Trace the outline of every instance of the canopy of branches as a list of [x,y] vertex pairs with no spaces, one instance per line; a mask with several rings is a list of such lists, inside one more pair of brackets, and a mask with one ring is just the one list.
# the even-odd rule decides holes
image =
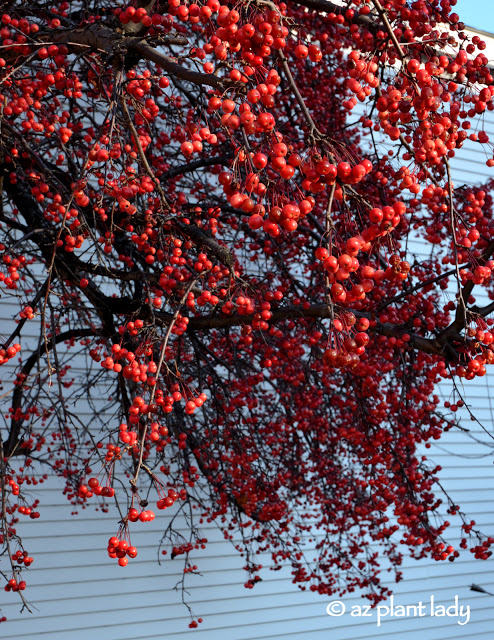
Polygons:
[[[2,6],[0,64],[1,296],[15,296],[17,324],[0,349],[4,385],[1,463],[1,543],[13,565],[2,567],[7,589],[23,594],[32,557],[22,548],[22,518],[40,516],[26,485],[52,469],[64,479],[68,496],[75,505],[123,504],[107,553],[121,565],[137,561],[131,532],[168,509],[187,513],[191,536],[178,544],[169,530],[172,555],[186,557],[199,539],[193,518],[215,520],[247,556],[248,588],[260,578],[255,552],[269,550],[275,564],[290,562],[295,583],[325,595],[361,588],[375,604],[387,594],[378,577],[383,556],[398,570],[404,544],[413,556],[454,560],[459,554],[445,539],[448,523],[438,519],[437,471],[422,456],[422,446],[453,426],[461,397],[446,415],[434,390],[438,380],[481,377],[494,359],[491,306],[475,306],[474,292],[492,295],[493,213],[489,186],[474,188],[452,184],[450,164],[467,137],[484,148],[488,167],[494,165],[492,146],[481,125],[483,112],[493,110],[494,82],[480,37],[468,38],[452,7],[457,0],[353,0],[335,5],[328,0],[200,0],[138,0],[128,4],[97,0],[6,1]],[[465,520],[463,547],[486,559],[491,541]],[[84,396],[94,411],[94,420],[80,421],[68,399]],[[305,563],[304,542],[317,539],[317,562]],[[419,241],[426,259],[415,259],[408,250]],[[450,501],[448,511],[456,515],[460,508]]]

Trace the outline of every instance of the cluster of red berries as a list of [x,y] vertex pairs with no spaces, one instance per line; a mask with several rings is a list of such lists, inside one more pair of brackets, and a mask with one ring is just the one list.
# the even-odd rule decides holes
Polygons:
[[40,517],[40,513],[36,511],[32,508],[27,506],[20,505],[18,508],[18,513],[24,515],[28,516],[32,519],[36,519]]
[[150,16],[144,7],[134,8],[136,7],[130,5],[123,9],[119,8],[115,10],[115,15],[117,15],[121,23],[125,25],[130,23],[137,24],[141,24],[145,27],[149,28],[153,25],[156,26],[161,25],[163,20],[163,16],[157,13]]
[[23,566],[28,567],[33,563],[34,559],[30,557],[27,551],[18,550],[18,551],[14,553],[11,558],[13,560],[11,561]]
[[176,501],[180,499],[180,495],[174,488],[169,488],[166,496],[162,495],[157,502],[157,509],[163,510],[170,507],[174,505]]
[[91,495],[101,496],[106,497],[113,497],[115,494],[115,490],[110,486],[101,487],[99,482],[97,478],[93,477],[88,480],[88,486],[91,490],[91,492],[87,491],[85,493],[86,497],[91,497]]
[[9,478],[8,485],[10,486],[12,493],[12,495],[17,496],[18,496],[20,492],[20,488],[13,478],[11,478],[10,480]]
[[22,319],[33,319],[35,316],[35,311],[32,307],[28,305],[19,313],[19,317]]
[[136,508],[131,508],[128,513],[127,517],[129,522],[138,522],[136,521],[145,522],[149,522],[155,520],[155,513],[151,510],[142,510],[140,513]]
[[124,539],[120,539],[115,536],[109,538],[107,550],[109,558],[118,558],[118,564],[123,567],[127,565],[129,558],[135,558],[137,555],[137,549]]
[[193,629],[198,627],[198,623],[199,624],[203,622],[203,620],[202,618],[198,618],[196,622],[196,620],[192,620],[189,624],[189,628]]
[[24,580],[17,582],[16,578],[11,578],[7,583],[3,589],[7,592],[13,591],[14,592],[21,591],[25,590],[26,586],[26,582]]
[[8,349],[2,348],[0,350],[0,365],[4,364],[17,355],[21,350],[21,346],[19,343],[15,343],[7,348]]

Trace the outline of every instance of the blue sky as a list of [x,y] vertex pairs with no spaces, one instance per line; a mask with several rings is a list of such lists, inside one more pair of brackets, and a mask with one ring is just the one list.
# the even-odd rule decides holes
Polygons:
[[494,0],[458,0],[456,7],[454,9],[463,21],[468,25],[485,31],[494,32]]

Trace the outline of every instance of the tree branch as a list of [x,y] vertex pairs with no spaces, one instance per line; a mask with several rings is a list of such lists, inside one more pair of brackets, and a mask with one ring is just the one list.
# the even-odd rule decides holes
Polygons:
[[167,180],[182,174],[194,171],[200,168],[217,165],[226,165],[230,163],[233,157],[229,156],[218,156],[216,157],[202,158],[191,162],[187,164],[174,167],[169,169],[160,176],[160,180]]
[[[403,338],[406,333],[409,337],[408,344],[412,347],[429,354],[443,357],[449,361],[457,361],[455,354],[445,349],[445,345],[441,344],[435,339],[430,339],[411,333],[403,326],[377,322],[368,329],[375,333],[389,337]],[[253,323],[254,315],[225,315],[209,317],[205,316],[199,317],[190,317],[187,332],[204,331],[215,329],[222,329],[235,326],[239,326]],[[333,318],[333,311],[326,305],[311,305],[310,307],[290,306],[272,311],[272,316],[268,322],[275,323],[288,319],[293,320],[308,318],[319,319]],[[352,311],[357,317],[366,317],[371,319],[369,314]],[[156,314],[158,319],[164,319],[163,314]]]
[[[450,338],[452,334],[460,333],[465,327],[467,320],[468,310],[466,307],[469,298],[475,285],[473,281],[469,280],[463,287],[459,295],[457,310],[456,308],[455,320],[445,329],[441,333],[438,337],[438,341],[445,344]],[[477,260],[477,265],[482,266],[489,260],[494,253],[494,241],[491,241]],[[487,315],[487,311],[484,315]]]
[[221,88],[235,84],[227,79],[223,79],[213,74],[208,74],[192,70],[182,66],[170,57],[154,48],[146,42],[141,40],[140,42],[130,42],[128,48],[141,56],[141,57],[153,62],[158,65],[169,74],[197,85],[207,85],[216,88]]
[[[332,13],[344,15],[349,6],[334,3],[329,0],[291,0],[296,4],[303,6],[311,10],[327,13]],[[356,13],[351,20],[352,23],[365,26],[372,30],[375,26],[375,20],[370,16]]]
[[[59,334],[45,343],[43,343],[43,353],[40,348],[31,354],[24,364],[19,375],[28,376],[35,365],[43,354],[51,350],[57,344],[73,338],[79,338],[100,335],[100,332],[94,329],[84,328],[69,330]],[[12,404],[13,414],[11,426],[7,440],[3,444],[4,456],[9,457],[13,455],[21,454],[26,452],[18,450],[18,444],[20,431],[25,418],[16,418],[16,412],[21,409],[21,405],[23,396],[24,385],[20,384],[14,390]]]
[[[80,28],[61,30],[54,30],[43,36],[53,42],[62,43],[73,48],[86,52],[91,49],[105,53],[111,57],[119,51],[132,51],[136,53],[142,58],[154,62],[170,74],[198,85],[206,85],[216,88],[221,88],[235,83],[227,79],[222,79],[213,74],[208,74],[192,70],[182,66],[171,57],[159,51],[149,44],[145,39],[125,36],[117,33],[106,26],[97,23]],[[175,38],[168,38],[167,43],[184,44],[188,41],[180,35]]]

